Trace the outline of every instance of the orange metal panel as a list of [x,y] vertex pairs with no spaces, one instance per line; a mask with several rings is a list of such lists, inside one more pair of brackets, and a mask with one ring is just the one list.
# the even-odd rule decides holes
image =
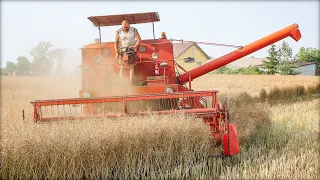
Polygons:
[[223,135],[224,141],[224,154],[227,156],[233,155],[239,153],[240,151],[239,145],[237,132],[235,124],[228,124],[228,133]]

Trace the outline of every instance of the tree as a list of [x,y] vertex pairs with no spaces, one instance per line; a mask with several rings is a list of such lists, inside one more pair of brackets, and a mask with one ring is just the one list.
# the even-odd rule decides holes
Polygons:
[[286,41],[283,41],[283,43],[281,45],[278,49],[278,53],[279,63],[282,63],[291,62],[295,59],[292,56],[292,49]]
[[279,74],[284,75],[297,75],[301,74],[301,71],[298,70],[298,66],[291,62],[284,62],[282,63],[277,66],[277,70]]
[[16,66],[13,62],[9,61],[6,63],[6,71],[5,69],[6,74],[9,74],[7,75],[12,74],[15,72],[16,68]]
[[213,74],[236,74],[236,71],[229,67],[226,66],[228,65],[223,65],[225,66],[222,66],[219,68],[210,72]]
[[292,49],[286,41],[283,41],[283,42],[279,48],[278,49],[278,53],[279,63],[277,66],[277,72],[282,75],[297,75],[302,73],[298,70],[298,67],[295,62],[296,62],[296,57],[293,57],[292,53]]
[[16,70],[16,66],[13,62],[9,61],[6,63],[6,68],[10,70],[15,71]]
[[217,69],[216,68],[216,73],[219,74],[224,74],[228,69],[229,68],[225,65],[221,67]]
[[256,75],[263,74],[263,73],[258,67],[254,66],[249,66],[244,70],[243,74],[251,74]]
[[266,70],[266,74],[275,74],[277,72],[276,68],[279,63],[279,54],[276,48],[276,45],[272,44],[270,49],[268,50],[269,56],[265,58],[268,60],[263,61],[264,65],[264,67]]
[[290,75],[294,75],[301,74],[301,72],[297,70],[297,65],[295,65],[296,59],[296,57],[293,57],[292,50],[292,49],[287,42],[283,41],[283,43],[278,48],[273,44],[272,43],[271,47],[268,52],[269,52],[269,56],[267,57],[267,61],[264,61],[264,66],[266,70],[266,74],[273,74]]
[[297,61],[302,62],[314,62],[316,63],[316,67],[317,71],[320,71],[320,50],[315,48],[307,47],[309,48],[301,47],[299,51],[296,56],[297,57]]
[[57,75],[61,75],[62,73],[62,66],[64,59],[64,58],[66,51],[65,49],[57,48],[53,50],[49,53],[50,57],[52,57],[53,60],[56,64],[56,71]]
[[34,57],[32,62],[31,65],[32,72],[42,75],[46,74],[50,74],[52,70],[54,62],[53,61],[52,56],[50,52],[50,49],[54,46],[49,42],[39,42],[37,46],[33,48],[30,52],[30,55]]
[[55,64],[56,66],[56,73],[59,75],[63,74],[62,73],[62,66],[64,59],[64,58],[66,51],[65,49],[57,48],[53,49],[53,45],[49,42],[39,42],[37,46],[33,48],[30,52],[30,55],[33,56],[33,60],[31,64],[31,68],[34,73],[41,75],[46,75],[51,74],[54,67]]
[[19,56],[17,59],[16,70],[22,75],[27,75],[29,74],[31,69],[31,65],[29,61],[26,57],[22,56]]
[[0,73],[0,75],[6,76],[10,75],[10,73],[8,69],[6,68],[1,68]]

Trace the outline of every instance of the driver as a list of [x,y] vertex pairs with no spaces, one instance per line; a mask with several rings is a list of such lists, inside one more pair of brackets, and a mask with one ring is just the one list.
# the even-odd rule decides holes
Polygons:
[[[125,51],[125,47],[131,48],[135,50],[135,53],[138,46],[139,46],[141,42],[141,38],[139,34],[137,29],[133,27],[130,27],[129,21],[125,20],[122,23],[122,28],[121,28],[116,31],[116,35],[114,49],[115,47],[116,56],[114,57],[118,58],[119,56],[118,48],[119,50],[119,48],[123,48],[122,51]],[[120,47],[119,46],[120,43]]]

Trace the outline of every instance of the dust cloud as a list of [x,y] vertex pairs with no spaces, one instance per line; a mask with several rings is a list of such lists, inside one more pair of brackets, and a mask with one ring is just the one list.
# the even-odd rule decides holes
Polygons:
[[124,69],[122,77],[120,76],[119,67],[113,64],[117,64],[117,61],[111,62],[106,62],[110,65],[104,65],[107,60],[103,59],[104,63],[95,67],[93,66],[84,67],[80,67],[82,62],[82,49],[67,49],[63,65],[64,75],[70,78],[74,78],[77,82],[78,90],[82,89],[94,92],[98,97],[105,96],[121,96],[133,94],[133,89],[134,85],[129,81],[129,69]]

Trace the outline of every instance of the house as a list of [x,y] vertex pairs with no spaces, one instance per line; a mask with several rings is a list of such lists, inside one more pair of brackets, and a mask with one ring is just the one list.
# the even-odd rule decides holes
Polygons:
[[[293,64],[298,66],[297,67],[297,69],[302,73],[299,75],[306,76],[314,76],[318,75],[316,73],[316,63],[314,62],[297,62]],[[264,65],[262,64],[258,64],[260,65],[256,65],[259,69],[263,70]]]
[[246,68],[250,66],[256,66],[263,63],[263,60],[266,58],[261,58],[247,57],[243,57],[228,64],[228,67],[235,69],[240,68]]
[[[210,58],[210,56],[203,51],[196,43],[191,43],[187,42],[189,43],[173,43],[173,48],[174,58],[177,63],[181,65],[184,69],[188,71],[200,66],[206,63]],[[193,59],[194,57],[194,61]]]
[[298,70],[301,71],[301,75],[308,76],[315,76],[316,74],[316,63],[312,62],[299,62],[297,63],[298,67]]

